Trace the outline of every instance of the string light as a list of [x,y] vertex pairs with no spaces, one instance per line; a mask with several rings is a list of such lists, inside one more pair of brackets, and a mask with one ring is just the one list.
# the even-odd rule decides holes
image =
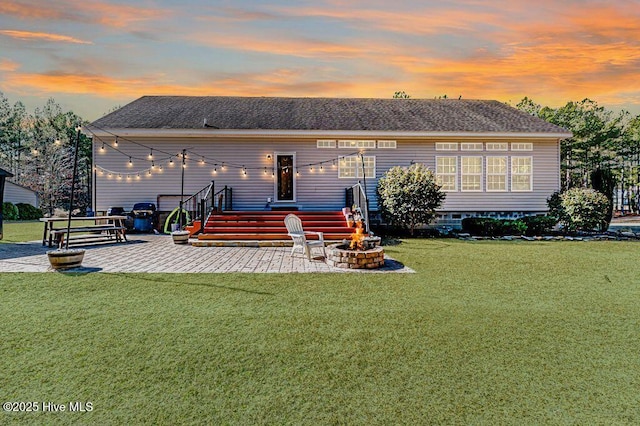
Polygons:
[[[121,138],[133,144],[149,150],[148,157],[139,158],[128,154],[117,148],[121,137],[117,134],[109,133],[114,137],[112,149],[124,156],[129,158],[127,167],[133,167],[133,157],[137,160],[148,160],[151,164],[150,168],[135,172],[129,172],[125,173],[117,172],[110,173],[110,176],[120,179],[124,177],[128,179],[139,177],[142,172],[146,171],[148,175],[153,175],[153,172],[162,172],[164,166],[160,165],[156,168],[153,150],[157,149],[126,138]],[[295,170],[297,177],[301,176],[300,170],[304,167],[309,167],[309,173],[324,173],[324,164],[330,164],[335,169],[344,158],[354,155],[363,155],[363,151],[339,156],[335,158],[315,163],[301,164],[294,164],[290,166],[288,170],[283,169],[279,172],[286,173],[290,173]],[[185,149],[178,153],[165,153],[168,155],[162,161],[168,160],[169,167],[175,166],[174,157],[181,158],[183,167],[188,168],[186,161],[192,157],[199,158],[200,165],[212,164],[211,159],[204,155],[188,151]],[[216,175],[218,166],[225,172],[227,166],[241,170],[242,176],[248,176],[248,170],[257,170],[261,167],[263,168],[263,173],[266,177],[269,172],[269,167],[262,166],[253,167],[249,167],[232,163],[221,162],[215,162],[211,175]],[[106,151],[106,142],[94,133],[92,139],[101,143],[100,149],[101,153]],[[271,167],[271,177],[275,179],[275,167]],[[273,161],[274,156],[270,154],[265,154],[266,158]],[[34,155],[38,155],[38,149],[33,150]],[[59,144],[60,140],[55,140],[54,143]],[[100,175],[104,176],[104,171],[100,171]]]

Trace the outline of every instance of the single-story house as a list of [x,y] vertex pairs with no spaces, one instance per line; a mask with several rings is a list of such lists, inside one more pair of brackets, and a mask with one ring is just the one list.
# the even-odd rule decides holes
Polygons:
[[408,166],[415,162],[424,163],[436,173],[447,194],[439,216],[440,223],[454,223],[467,216],[484,215],[507,217],[545,213],[547,197],[560,188],[560,140],[573,136],[569,131],[497,101],[437,99],[387,99],[179,96],[144,96],[92,123],[84,130],[93,135],[94,181],[94,211],[103,212],[113,205],[129,208],[136,202],[159,202],[161,211],[175,208],[175,196],[181,193],[181,166],[184,160],[184,194],[194,194],[213,180],[217,190],[225,186],[233,189],[233,210],[262,210],[286,208],[302,210],[339,210],[345,206],[345,189],[361,181],[366,187],[372,212],[377,210],[376,181],[392,166]]

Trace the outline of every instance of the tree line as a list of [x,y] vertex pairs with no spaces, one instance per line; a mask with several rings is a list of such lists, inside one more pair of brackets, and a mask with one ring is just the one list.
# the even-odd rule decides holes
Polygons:
[[563,191],[578,187],[597,189],[610,198],[616,209],[626,213],[639,213],[640,189],[640,116],[632,116],[628,111],[614,112],[589,99],[569,102],[562,107],[554,108],[540,105],[526,96],[515,107],[523,111],[569,130],[573,133],[573,137],[561,141],[561,182]]
[[[19,101],[12,105],[0,91],[0,167],[13,174],[12,182],[30,188],[36,192],[40,203],[39,207],[46,213],[52,214],[56,208],[68,209],[71,192],[71,180],[73,169],[74,146],[77,126],[85,124],[85,120],[70,111],[65,111],[53,99],[49,99],[44,106],[36,108],[33,113],[28,112],[23,103]],[[82,212],[91,204],[92,168],[92,157],[91,140],[81,133],[79,148],[77,184],[74,197],[75,203]]]
[[[640,213],[640,116],[633,116],[626,111],[614,112],[589,99],[569,102],[560,108],[553,108],[539,104],[526,96],[515,107],[520,110],[572,131],[574,137],[561,141],[561,178],[562,190],[578,187],[590,187],[609,193],[616,207],[627,213]],[[0,167],[12,173],[12,181],[32,189],[38,194],[42,210],[46,213],[51,213],[57,208],[67,209],[70,197],[70,187],[73,164],[73,147],[76,135],[76,127],[86,122],[74,112],[64,110],[53,98],[30,114],[20,100],[12,105],[0,91]],[[92,205],[92,158],[91,139],[82,134],[80,140],[78,182],[74,198],[81,211]],[[394,93],[394,98],[411,98],[403,91]]]

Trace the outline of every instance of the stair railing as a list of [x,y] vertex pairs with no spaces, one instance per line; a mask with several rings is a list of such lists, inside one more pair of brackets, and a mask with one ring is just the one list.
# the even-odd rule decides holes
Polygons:
[[214,210],[218,212],[233,210],[232,199],[232,188],[225,185],[222,189],[215,193],[213,195]]
[[363,186],[359,180],[358,183],[346,189],[346,205],[356,211],[352,212],[355,213],[359,211],[361,215],[364,222],[366,231],[370,233],[369,220],[369,204],[367,196]]
[[201,233],[204,227],[204,225],[213,207],[214,197],[213,199],[214,181],[211,181],[211,183],[194,194],[185,199],[183,203],[183,208],[188,212],[193,220],[201,220],[201,229],[195,233]]

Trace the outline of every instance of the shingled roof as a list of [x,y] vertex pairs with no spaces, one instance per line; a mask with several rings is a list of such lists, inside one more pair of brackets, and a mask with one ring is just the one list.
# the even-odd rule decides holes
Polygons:
[[476,100],[429,99],[314,98],[187,96],[144,96],[94,122],[94,126],[105,129],[203,129],[206,118],[207,125],[221,129],[247,130],[354,131],[452,132],[546,133],[555,134],[568,132],[562,128],[497,101]]

